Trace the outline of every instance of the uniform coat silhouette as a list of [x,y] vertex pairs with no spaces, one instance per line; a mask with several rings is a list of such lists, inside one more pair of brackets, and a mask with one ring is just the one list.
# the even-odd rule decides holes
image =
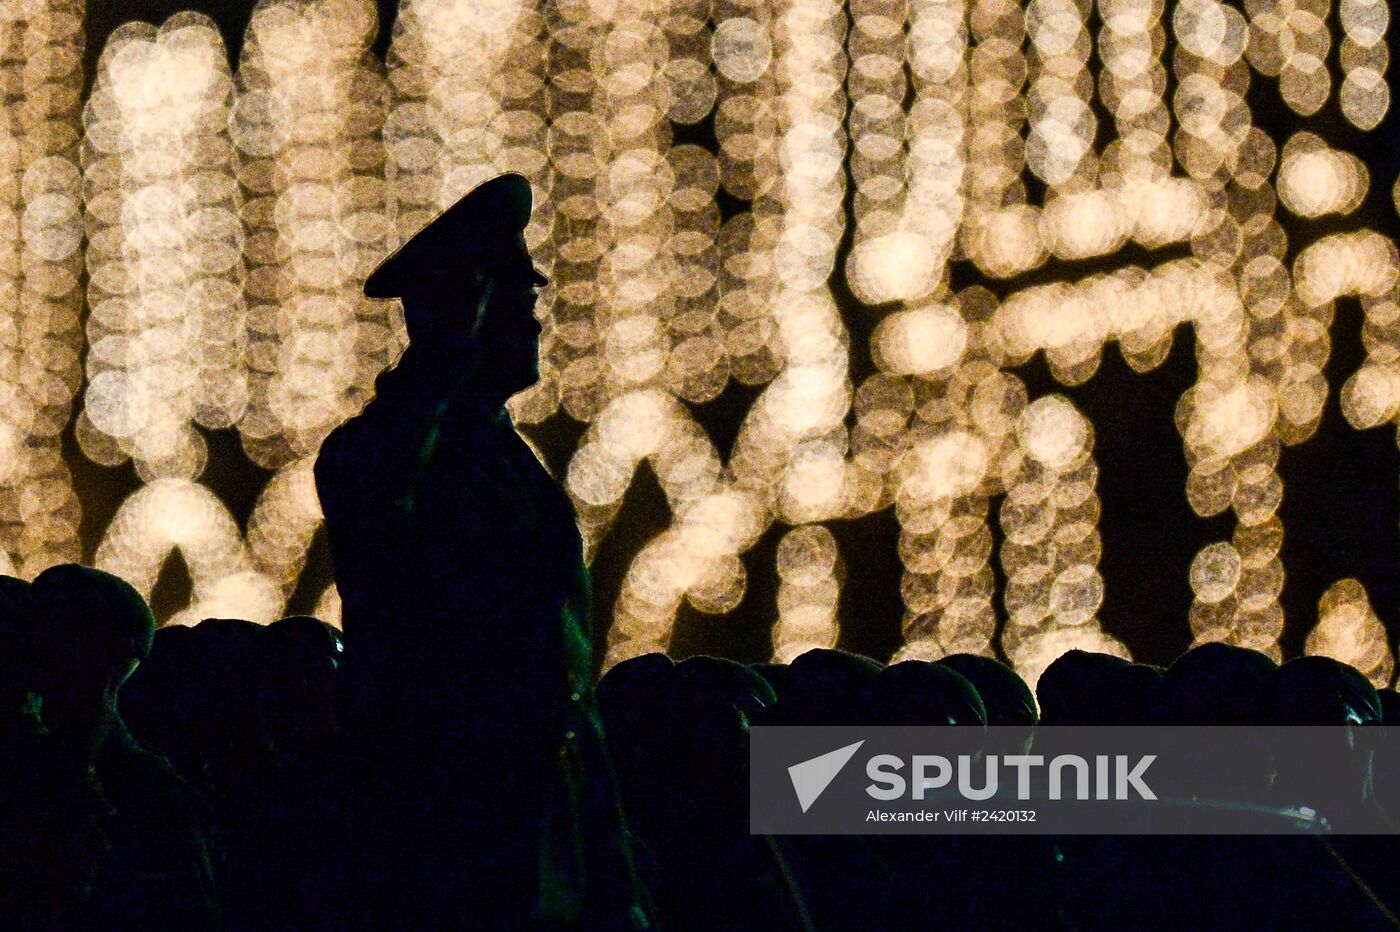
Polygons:
[[[532,205],[527,181],[510,173],[479,185],[392,256],[366,281],[367,296],[402,298],[411,343],[396,367],[379,378],[376,399],[326,440],[315,468],[343,610],[348,676],[378,756],[377,804],[387,799],[386,822],[372,833],[382,846],[367,874],[395,865],[395,893],[370,896],[369,913],[390,902],[398,920],[418,909],[423,923],[492,918],[515,925],[541,914],[575,918],[585,914],[583,811],[594,811],[581,772],[599,742],[592,701],[587,579],[577,527],[568,500],[514,430],[503,408],[505,399],[536,381],[538,323],[531,312],[544,277],[534,270],[522,237]],[[627,874],[621,863],[589,870]]]

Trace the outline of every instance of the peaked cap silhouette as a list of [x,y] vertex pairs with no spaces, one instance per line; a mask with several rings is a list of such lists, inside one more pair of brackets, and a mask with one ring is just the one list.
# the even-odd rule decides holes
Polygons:
[[364,284],[364,295],[374,298],[400,297],[416,283],[450,285],[462,281],[464,271],[483,264],[523,274],[535,283],[543,285],[548,281],[532,267],[523,234],[532,210],[532,191],[526,178],[512,171],[489,179],[472,189],[425,226],[385,260],[373,271]]

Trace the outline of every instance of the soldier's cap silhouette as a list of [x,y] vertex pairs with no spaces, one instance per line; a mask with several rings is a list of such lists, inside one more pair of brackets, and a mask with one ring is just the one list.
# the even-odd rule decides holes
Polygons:
[[534,284],[545,285],[548,280],[533,268],[523,236],[532,208],[532,192],[526,177],[513,172],[496,176],[476,186],[419,231],[378,266],[365,281],[364,295],[374,298],[402,297],[407,290],[452,289],[478,267],[485,267],[507,276],[525,278]]
[[95,650],[129,650],[128,656],[142,661],[149,657],[156,627],[151,610],[139,592],[121,577],[93,568],[70,563],[50,567],[39,574],[32,583],[31,591],[41,639],[56,635],[79,636]]

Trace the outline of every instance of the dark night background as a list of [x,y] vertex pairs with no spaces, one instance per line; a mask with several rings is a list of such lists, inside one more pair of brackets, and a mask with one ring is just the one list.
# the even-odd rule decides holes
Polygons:
[[[1194,554],[1207,543],[1229,539],[1234,519],[1228,514],[1204,521],[1192,513],[1185,498],[1186,461],[1173,420],[1174,404],[1196,377],[1191,333],[1180,331],[1166,364],[1142,376],[1130,370],[1115,347],[1106,347],[1099,372],[1083,386],[1065,389],[1053,380],[1041,356],[1017,370],[1034,396],[1066,393],[1095,425],[1106,597],[1100,616],[1105,630],[1125,641],[1137,660],[1166,664],[1189,645],[1187,569]],[[1337,396],[1342,383],[1363,362],[1361,307],[1353,298],[1338,302],[1326,375],[1330,391],[1320,429],[1310,441],[1282,453],[1285,588],[1281,598],[1288,622],[1282,644],[1286,657],[1300,653],[1321,595],[1333,582],[1352,575],[1364,584],[1393,644],[1400,627],[1400,458],[1392,425],[1358,433],[1343,420]],[[1279,210],[1278,218],[1290,235],[1289,263],[1301,248],[1325,233],[1369,227],[1394,236],[1398,224],[1390,193],[1400,164],[1395,107],[1378,129],[1363,134],[1344,120],[1334,98],[1314,117],[1299,118],[1284,106],[1274,81],[1255,74],[1248,99],[1255,122],[1278,143],[1302,128],[1365,160],[1371,172],[1370,192],[1362,209],[1347,217],[1304,222]],[[890,510],[866,518],[832,524],[846,562],[840,646],[884,659],[899,645],[897,526]],[[672,654],[717,653],[747,662],[767,659],[770,649],[768,629],[776,614],[775,546],[785,527],[775,525],[745,557],[750,587],[742,605],[730,616],[714,617],[683,610],[672,644]],[[642,466],[616,524],[594,561],[597,618],[606,625],[622,574],[641,545],[669,522],[664,498],[648,466]],[[182,9],[200,11],[217,21],[235,61],[254,0],[88,0],[87,27],[89,77],[108,34],[122,23],[136,18],[157,24]],[[69,451],[84,505],[84,541],[89,553],[122,499],[139,484],[130,467],[107,469],[83,460],[69,437]],[[267,474],[242,456],[236,436],[211,433],[208,483],[244,522]],[[722,396],[694,411],[722,452],[728,451],[740,419],[759,392],[733,384]],[[1032,283],[1108,270],[1147,255],[1130,251],[1104,260],[1053,263],[1009,282],[984,282],[1001,296]],[[838,281],[834,283],[852,335],[852,376],[858,381],[874,369],[865,345],[877,316],[860,308]],[[542,443],[553,467],[564,462],[582,428],[560,415],[530,432]],[[289,612],[309,611],[330,567],[320,534]],[[177,557],[166,567],[153,599],[158,615],[188,604],[189,580]],[[387,49],[396,1],[378,0],[382,27],[375,51]],[[676,142],[702,142],[710,131],[705,127],[677,127]],[[976,282],[976,270],[962,263],[952,273],[955,288]],[[1155,261],[1186,254],[1184,245],[1152,252]],[[1100,110],[1101,145],[1113,126]],[[731,199],[722,205],[729,214],[744,205]],[[1328,25],[1340,36],[1335,10]],[[1334,76],[1338,42],[1331,51]]]

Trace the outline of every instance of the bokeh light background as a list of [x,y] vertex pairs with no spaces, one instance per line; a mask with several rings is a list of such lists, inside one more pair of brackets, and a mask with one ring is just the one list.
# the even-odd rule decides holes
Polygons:
[[887,659],[970,651],[1006,657],[1031,679],[1060,651],[1079,646],[1164,663],[1194,641],[1222,639],[1280,656],[1326,652],[1389,684],[1400,614],[1400,259],[1393,189],[1400,166],[1389,91],[1389,11],[1384,0],[1031,0],[558,0],[321,0],[234,2],[8,0],[0,10],[0,563],[26,578],[54,562],[81,559],[122,574],[149,595],[163,623],[308,612],[339,619],[309,466],[325,434],[362,407],[406,340],[398,306],[360,297],[361,281],[383,255],[479,180],[509,169],[530,177],[538,206],[526,239],[547,275],[540,384],[512,401],[513,415],[573,498],[595,577],[601,663],[656,649],[759,660],[837,645]]

